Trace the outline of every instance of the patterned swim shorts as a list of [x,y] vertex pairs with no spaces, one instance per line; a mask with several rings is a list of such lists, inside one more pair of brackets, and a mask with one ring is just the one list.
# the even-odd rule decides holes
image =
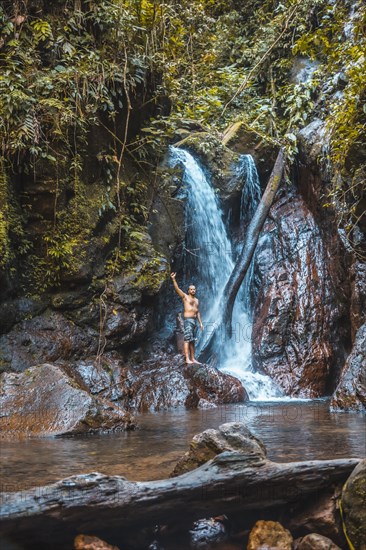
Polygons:
[[184,318],[184,341],[188,342],[192,342],[196,341],[197,326],[197,322],[196,318]]

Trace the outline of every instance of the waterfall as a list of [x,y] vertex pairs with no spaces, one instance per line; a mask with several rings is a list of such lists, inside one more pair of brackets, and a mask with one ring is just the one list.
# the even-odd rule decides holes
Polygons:
[[[245,240],[248,226],[253,217],[261,198],[261,189],[258,174],[254,160],[251,155],[241,155],[237,168],[237,176],[243,183],[240,205],[240,226],[239,230],[240,238],[236,246],[236,255],[240,252],[242,245]],[[239,298],[242,302],[242,307],[251,321],[252,318],[253,302],[253,286],[252,284],[254,276],[254,261],[252,260],[241,287]]]
[[183,180],[183,192],[186,196],[186,230],[185,253],[185,273],[189,272],[189,277],[185,282],[187,289],[190,283],[197,285],[197,295],[202,297],[200,305],[201,316],[206,319],[213,319],[215,310],[218,305],[218,299],[221,295],[227,280],[234,266],[231,244],[223,221],[217,196],[209,181],[209,177],[189,152],[172,147],[170,157],[170,165],[180,164],[184,169]]
[[[218,196],[211,184],[209,175],[195,158],[186,150],[170,147],[170,166],[180,165],[183,169],[183,186],[180,192],[186,197],[186,210],[185,272],[188,276],[183,280],[184,290],[192,283],[197,287],[197,296],[200,301],[200,310],[205,330],[200,336],[197,345],[198,351],[219,321],[220,316],[219,307],[225,286],[234,267],[238,246],[231,243],[224,222]],[[231,339],[221,343],[218,352],[220,370],[234,375],[242,381],[251,399],[267,399],[280,396],[269,377],[251,371],[251,307],[250,290],[253,273],[252,265],[244,281],[236,301],[233,313],[233,334]],[[241,242],[260,199],[260,186],[254,162],[250,155],[242,155],[237,166],[237,176],[245,181],[241,201],[241,217],[240,222]]]

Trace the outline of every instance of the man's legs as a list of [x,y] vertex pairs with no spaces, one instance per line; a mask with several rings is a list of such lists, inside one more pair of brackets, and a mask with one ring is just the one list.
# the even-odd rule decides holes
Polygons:
[[201,365],[201,363],[195,359],[195,342],[193,341],[191,342],[189,342],[189,346],[191,361],[191,363],[197,364]]
[[184,351],[185,359],[187,364],[191,364],[192,362],[190,359],[190,350],[191,342],[185,341],[184,342]]
[[195,360],[195,355],[194,357],[195,351],[195,345],[194,341],[190,342],[189,343],[189,351],[191,360],[194,364]]
[[184,320],[184,351],[185,359],[187,364],[199,364],[195,357],[195,341],[196,335],[197,323],[196,319],[189,318]]

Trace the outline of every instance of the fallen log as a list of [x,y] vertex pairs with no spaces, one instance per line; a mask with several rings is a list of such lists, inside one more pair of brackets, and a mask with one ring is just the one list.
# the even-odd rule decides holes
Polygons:
[[160,523],[166,524],[170,522],[189,527],[196,519],[223,514],[229,515],[248,510],[272,509],[280,505],[300,501],[335,483],[344,482],[361,459],[346,459],[285,463],[279,464],[257,456],[247,456],[239,452],[223,452],[200,467],[176,478],[147,482],[131,482],[120,476],[111,476],[95,473],[73,476],[53,484],[16,493],[3,493],[0,517],[0,526],[4,536],[16,536],[17,541],[37,531],[45,535],[50,531],[53,540],[64,537],[66,532],[71,533],[73,529],[84,533],[95,534],[99,531],[131,528],[136,525],[149,527]]
[[236,296],[250,265],[258,241],[259,235],[269,211],[282,178],[285,164],[285,150],[281,148],[278,154],[277,158],[264,193],[253,217],[248,227],[244,245],[228,281],[223,292],[222,302],[218,310],[223,312],[221,320],[219,324],[203,347],[198,358],[202,362],[208,362],[212,360],[212,355],[217,347],[219,338],[223,338],[223,330],[224,332],[224,337],[230,339],[232,334],[232,314]]

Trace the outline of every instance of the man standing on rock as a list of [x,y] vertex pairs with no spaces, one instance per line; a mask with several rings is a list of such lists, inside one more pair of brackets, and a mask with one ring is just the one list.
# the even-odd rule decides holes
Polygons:
[[171,273],[171,277],[176,291],[183,301],[184,309],[184,351],[185,359],[187,364],[200,364],[195,358],[195,346],[197,327],[197,320],[202,331],[204,330],[199,310],[199,300],[195,297],[196,293],[196,289],[194,285],[190,285],[188,289],[188,294],[186,294],[179,288],[175,279],[177,273]]

